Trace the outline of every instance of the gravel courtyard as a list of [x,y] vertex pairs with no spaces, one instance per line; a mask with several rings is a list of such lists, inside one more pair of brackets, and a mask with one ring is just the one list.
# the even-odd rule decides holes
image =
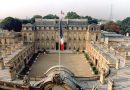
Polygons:
[[[90,68],[91,68],[90,66],[85,59],[84,54],[61,54],[61,65],[65,66],[66,67],[73,72],[76,76],[81,77],[85,77],[92,76],[92,74]],[[35,63],[33,63],[32,67],[30,68],[32,68],[30,72],[29,76],[35,77],[35,76],[39,77],[43,76],[43,75],[47,70],[53,66],[58,65],[58,59],[59,61],[58,56],[58,54],[41,54]]]

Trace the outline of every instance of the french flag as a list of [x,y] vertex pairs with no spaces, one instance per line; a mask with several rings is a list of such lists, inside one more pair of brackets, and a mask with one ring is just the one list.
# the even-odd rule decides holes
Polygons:
[[64,42],[62,29],[62,21],[60,21],[60,48],[62,52],[64,49]]

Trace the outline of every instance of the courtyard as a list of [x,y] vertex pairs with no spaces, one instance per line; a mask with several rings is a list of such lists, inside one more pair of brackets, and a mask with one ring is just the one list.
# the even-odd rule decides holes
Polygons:
[[[65,53],[60,55],[61,59],[61,65],[65,66],[66,67],[76,75],[74,76],[81,77],[86,77],[93,76],[93,75],[90,69],[91,68],[89,64],[84,56],[84,54],[78,54],[68,53],[70,54]],[[33,64],[30,71],[29,76],[32,77],[40,77],[44,76],[44,74],[47,70],[53,66],[55,66],[59,64],[59,54],[57,53],[53,53],[51,54],[40,54],[35,63],[33,63]]]

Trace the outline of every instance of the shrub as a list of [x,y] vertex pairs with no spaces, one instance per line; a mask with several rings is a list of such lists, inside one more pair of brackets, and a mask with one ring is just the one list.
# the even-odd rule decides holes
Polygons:
[[96,70],[93,72],[97,75],[98,74],[98,70]]
[[92,66],[93,71],[97,70],[96,69],[95,65],[93,68]]
[[95,66],[91,68],[93,69],[95,75],[98,74],[98,71]]
[[89,60],[89,56],[86,52],[85,55],[85,56],[87,60]]
[[93,63],[90,63],[91,66],[93,66]]

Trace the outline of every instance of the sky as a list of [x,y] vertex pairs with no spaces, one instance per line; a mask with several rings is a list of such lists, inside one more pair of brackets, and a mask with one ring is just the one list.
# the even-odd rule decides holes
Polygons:
[[[61,9],[66,15],[68,11],[73,11],[82,16],[91,16],[95,18],[102,19],[110,20],[110,16],[115,20],[121,20],[125,19],[125,18],[130,16],[130,0],[0,0],[0,19],[2,19],[6,17],[10,16],[23,19],[30,18],[34,15],[39,15],[37,14],[44,16],[48,14],[53,14],[60,15]],[[111,5],[112,7],[112,16],[111,13]]]

